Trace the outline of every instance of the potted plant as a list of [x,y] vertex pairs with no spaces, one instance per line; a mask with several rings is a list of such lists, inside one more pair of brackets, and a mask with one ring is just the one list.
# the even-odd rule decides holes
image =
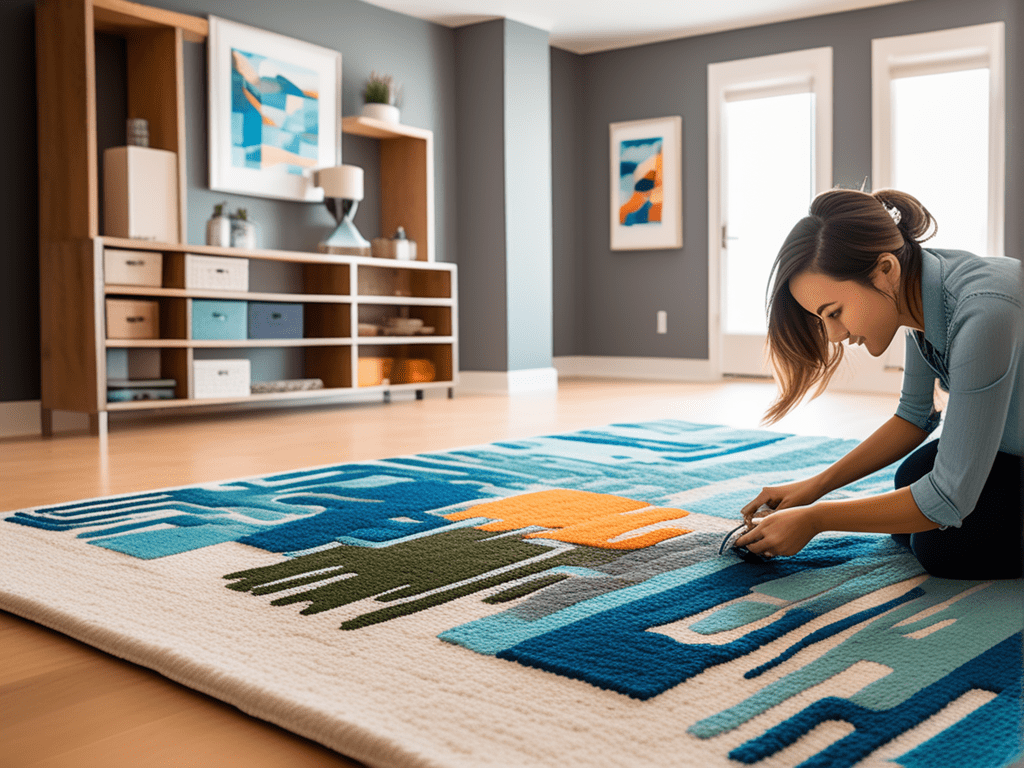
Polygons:
[[239,248],[254,250],[257,246],[257,227],[256,223],[248,219],[247,209],[240,208],[230,218],[230,246]]
[[364,106],[361,114],[365,116],[396,124],[399,122],[400,111],[397,105],[398,95],[398,87],[390,75],[379,75],[372,71],[370,76],[366,82],[363,90]]

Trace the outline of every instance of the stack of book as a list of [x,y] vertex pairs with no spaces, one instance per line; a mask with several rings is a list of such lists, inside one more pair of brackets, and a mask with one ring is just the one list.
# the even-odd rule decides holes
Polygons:
[[323,380],[318,378],[309,378],[307,379],[299,379],[253,382],[250,388],[251,394],[264,394],[286,392],[317,390],[324,388]]
[[107,379],[107,402],[121,402],[141,400],[167,400],[174,399],[176,382],[174,379]]

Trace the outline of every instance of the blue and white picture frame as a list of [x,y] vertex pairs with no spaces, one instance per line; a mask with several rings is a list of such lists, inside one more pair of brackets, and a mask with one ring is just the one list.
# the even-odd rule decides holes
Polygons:
[[317,202],[323,200],[323,190],[313,185],[312,170],[341,164],[341,54],[333,50],[257,28],[210,16],[208,45],[209,103],[209,182],[212,190],[271,198]]
[[681,151],[682,118],[678,116],[614,123],[610,124],[610,244],[612,250],[673,249],[683,245],[682,216]]

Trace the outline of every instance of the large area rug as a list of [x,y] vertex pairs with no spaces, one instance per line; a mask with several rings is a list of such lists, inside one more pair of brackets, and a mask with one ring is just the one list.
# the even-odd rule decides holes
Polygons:
[[[754,565],[719,547],[745,504],[765,485],[806,477],[850,450],[854,442],[660,420],[399,458],[339,465],[206,485],[111,497],[6,514],[0,524],[0,607],[142,665],[373,766],[816,766],[1003,767],[1021,753],[1022,581],[966,582],[932,578],[888,536],[820,535],[797,556]],[[892,489],[891,468],[843,490],[844,495]]]

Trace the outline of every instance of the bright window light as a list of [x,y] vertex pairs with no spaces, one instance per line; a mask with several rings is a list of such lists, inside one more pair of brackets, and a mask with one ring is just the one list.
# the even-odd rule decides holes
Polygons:
[[725,254],[726,290],[724,313],[724,330],[730,334],[766,334],[765,295],[773,262],[786,236],[797,221],[806,215],[814,190],[814,94],[802,93],[731,101],[726,104],[726,197],[725,204],[728,241]]
[[896,78],[891,83],[893,136],[892,157],[893,187],[915,195],[929,210],[938,221],[938,233],[925,247],[964,249],[982,255],[988,254],[989,146],[989,69],[983,68]]

